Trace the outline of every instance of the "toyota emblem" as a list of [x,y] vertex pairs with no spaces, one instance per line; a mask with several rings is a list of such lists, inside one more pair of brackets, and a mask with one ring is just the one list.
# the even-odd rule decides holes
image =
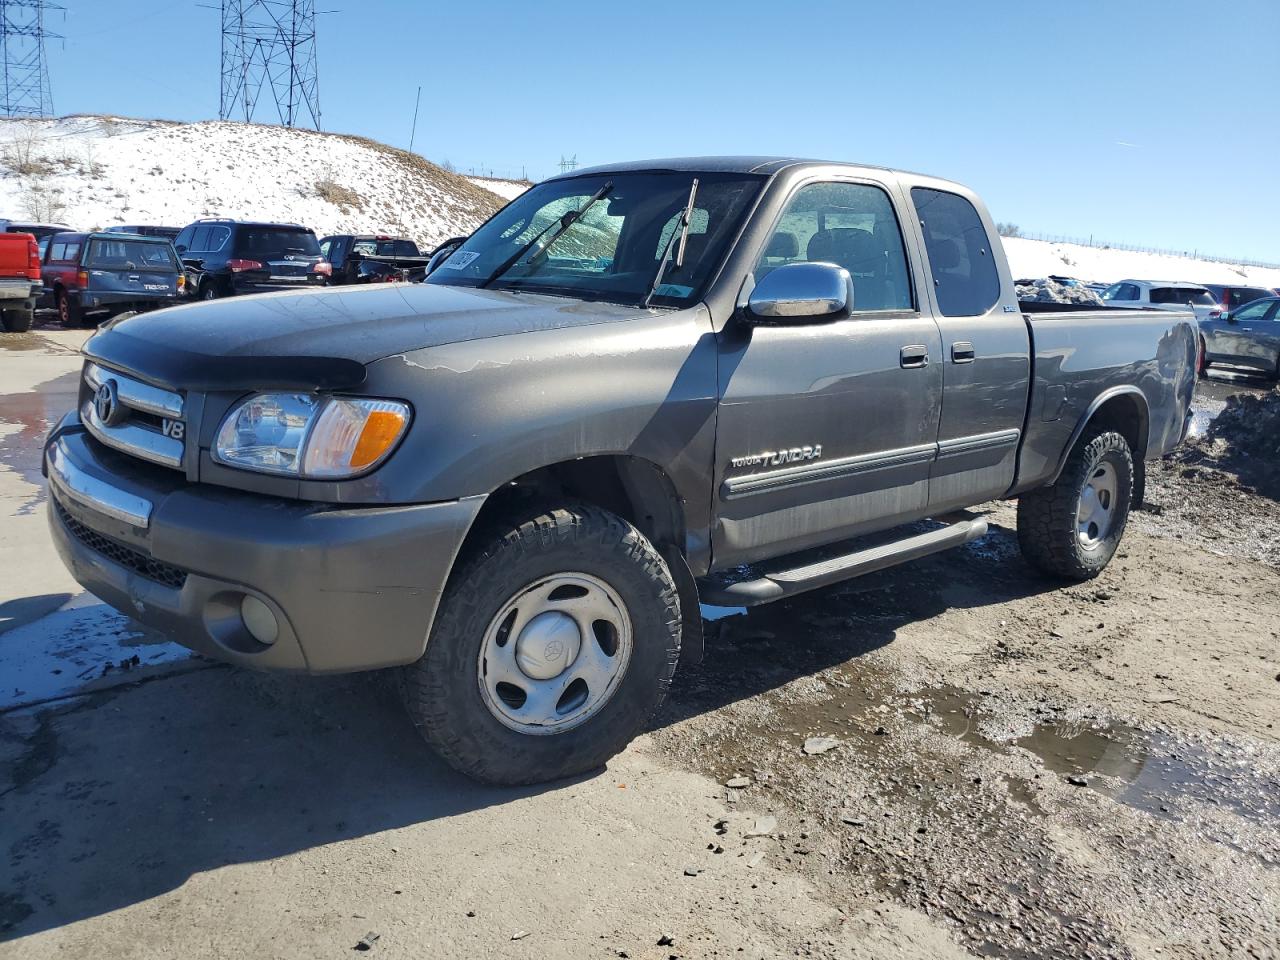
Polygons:
[[94,408],[98,418],[103,424],[109,426],[114,425],[120,420],[123,410],[119,401],[117,383],[112,379],[107,379],[99,385],[94,398]]

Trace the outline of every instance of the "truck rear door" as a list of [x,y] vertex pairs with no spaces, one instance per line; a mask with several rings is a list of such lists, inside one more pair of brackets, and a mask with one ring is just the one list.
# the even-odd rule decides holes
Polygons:
[[929,471],[935,453],[942,394],[939,333],[913,271],[889,184],[832,177],[800,183],[786,202],[754,269],[757,281],[770,270],[794,262],[833,262],[848,269],[854,281],[854,310],[849,318],[827,323],[769,326],[731,323],[722,331],[715,478],[717,518],[712,542],[717,567],[747,562],[890,527],[921,516],[927,511]]
[[937,439],[939,451],[929,479],[929,503],[932,513],[972,505],[1003,494],[1012,486],[1030,386],[1030,339],[996,233],[976,200],[955,191],[954,185],[913,178],[905,182],[930,272],[930,296],[942,343],[938,366],[942,378],[943,398]]

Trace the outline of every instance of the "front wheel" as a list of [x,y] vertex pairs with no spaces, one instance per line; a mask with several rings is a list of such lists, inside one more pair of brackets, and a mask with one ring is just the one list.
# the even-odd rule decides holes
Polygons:
[[1052,485],[1024,493],[1018,501],[1017,520],[1018,540],[1025,559],[1049,575],[1084,581],[1100,574],[1115,553],[1126,526],[1134,489],[1134,463],[1128,443],[1120,433],[1100,428],[1085,432],[1075,445],[1059,478]]
[[424,737],[451,766],[478,781],[511,785],[548,781],[600,768],[635,737],[664,700],[679,657],[682,619],[677,587],[664,560],[646,537],[624,519],[594,506],[573,504],[550,509],[509,527],[456,569],[442,601],[422,660],[402,669],[401,688],[406,709]]

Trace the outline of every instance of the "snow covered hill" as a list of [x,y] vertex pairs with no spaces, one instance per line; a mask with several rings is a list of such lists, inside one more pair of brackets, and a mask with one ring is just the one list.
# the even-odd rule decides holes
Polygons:
[[84,116],[47,120],[0,119],[0,217],[63,222],[84,230],[131,222],[182,226],[199,217],[217,216],[303,223],[321,235],[343,232],[385,232],[407,235],[428,247],[450,236],[468,233],[506,201],[502,197],[417,156],[364,138],[280,127],[216,121],[192,123]]

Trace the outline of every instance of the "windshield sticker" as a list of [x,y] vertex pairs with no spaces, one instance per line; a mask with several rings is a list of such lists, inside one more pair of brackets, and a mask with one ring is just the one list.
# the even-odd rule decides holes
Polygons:
[[659,296],[664,296],[678,298],[685,298],[692,294],[693,288],[689,286],[667,283],[662,283],[655,289],[654,293]]
[[470,264],[480,256],[480,252],[460,250],[450,256],[442,266],[445,268],[459,270],[464,268]]

